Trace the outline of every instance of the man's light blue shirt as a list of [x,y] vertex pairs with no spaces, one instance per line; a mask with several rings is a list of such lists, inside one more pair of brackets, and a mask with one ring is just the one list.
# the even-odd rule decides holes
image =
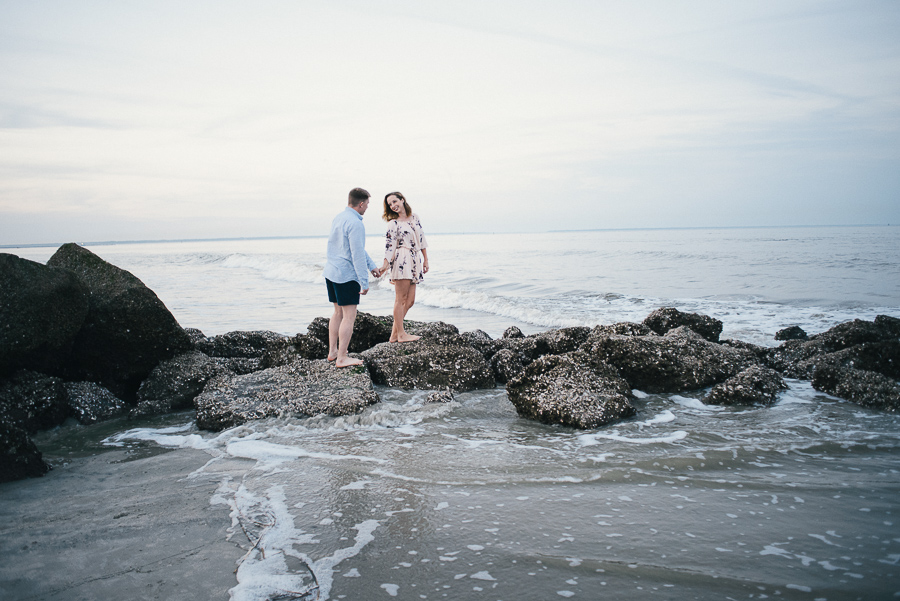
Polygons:
[[354,280],[360,283],[361,290],[369,289],[368,281],[369,271],[376,268],[375,263],[367,253],[365,249],[365,228],[362,222],[363,216],[351,207],[347,207],[344,211],[337,215],[333,221],[327,247],[327,262],[323,273],[324,277],[335,283],[344,283]]

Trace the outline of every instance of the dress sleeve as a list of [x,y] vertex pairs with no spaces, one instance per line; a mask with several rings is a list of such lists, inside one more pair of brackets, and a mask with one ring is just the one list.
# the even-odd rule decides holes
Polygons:
[[428,248],[428,244],[418,215],[416,215],[416,222],[417,232],[419,240],[420,246],[420,250]]
[[385,260],[392,261],[398,243],[397,220],[392,220],[389,224],[386,234],[385,251]]

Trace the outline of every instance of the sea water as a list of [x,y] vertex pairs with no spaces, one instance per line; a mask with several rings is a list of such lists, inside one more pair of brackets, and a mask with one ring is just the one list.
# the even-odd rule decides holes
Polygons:
[[[704,391],[654,396],[635,390],[637,417],[587,432],[519,419],[502,388],[458,394],[451,404],[424,404],[425,392],[378,388],[381,402],[354,416],[259,421],[218,433],[197,431],[187,414],[171,427],[133,428],[104,437],[107,446],[203,449],[211,461],[190,477],[219,483],[211,503],[229,508],[233,541],[245,546],[232,599],[645,599],[887,599],[900,597],[900,461],[900,418],[817,393],[807,382],[793,381],[774,407],[765,408],[707,407],[699,401]],[[849,319],[900,314],[900,228],[793,228],[590,232],[513,235],[435,235],[428,238],[431,268],[409,318],[445,321],[498,336],[510,324],[532,332],[560,326],[639,321],[659,305],[710,314],[724,321],[724,336],[772,346],[777,329],[798,324],[812,334]],[[324,238],[110,245],[91,247],[102,257],[133,272],[157,293],[183,324],[211,335],[237,329],[268,329],[288,334],[303,332],[310,319],[329,314],[321,273]],[[388,315],[392,304],[391,285],[381,280],[363,300],[361,309]],[[54,249],[15,249],[20,256],[45,261]],[[368,240],[369,253],[380,262],[380,238]]]

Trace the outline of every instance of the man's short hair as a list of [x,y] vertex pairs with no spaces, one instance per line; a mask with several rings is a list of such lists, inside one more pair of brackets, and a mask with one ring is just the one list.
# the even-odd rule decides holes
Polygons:
[[370,198],[370,193],[364,189],[360,188],[355,188],[350,191],[349,196],[349,203],[351,207],[356,207],[363,202]]

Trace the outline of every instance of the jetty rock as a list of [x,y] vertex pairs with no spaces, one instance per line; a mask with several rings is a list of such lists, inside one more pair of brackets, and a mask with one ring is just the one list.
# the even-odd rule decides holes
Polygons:
[[325,360],[312,361],[300,358],[289,364],[243,375],[222,374],[209,381],[201,394],[194,399],[197,425],[202,429],[218,431],[251,421],[271,417],[305,417],[323,414],[334,416],[354,414],[379,400],[365,367],[337,368]]
[[0,256],[0,377],[21,368],[62,376],[76,338],[88,314],[88,290],[72,272],[47,266],[3,252]]
[[646,336],[592,335],[584,348],[593,363],[606,363],[616,368],[632,388],[652,393],[674,393],[703,388],[722,382],[757,362],[756,354],[748,350],[721,345],[707,340],[692,330],[682,326],[668,332],[664,336],[652,335]]
[[416,328],[410,332],[423,337],[419,340],[403,343],[382,343],[361,353],[363,359],[374,383],[407,389],[441,390],[450,389],[458,392],[484,388],[493,388],[495,383],[491,367],[482,354],[466,342],[455,326],[438,321]]
[[140,384],[157,364],[193,347],[190,337],[178,323],[159,298],[135,276],[105,261],[90,251],[70,242],[60,247],[48,262],[48,266],[72,271],[88,291],[88,312],[74,341],[70,365],[75,379],[98,382],[119,397],[128,400],[133,398]]
[[[349,353],[359,353],[389,340],[393,324],[393,318],[373,315],[358,310],[349,347]],[[320,317],[313,320],[308,326],[307,331],[308,335],[320,340],[327,348],[329,344],[329,317]]]
[[283,365],[293,362],[297,357],[310,360],[327,359],[328,346],[317,338],[304,334],[298,334],[292,337],[283,339],[270,344],[260,359],[262,369]]
[[549,424],[558,424],[583,429],[595,428],[634,415],[635,410],[630,401],[630,386],[611,366],[598,364],[592,367],[585,357],[577,353],[560,355],[546,355],[530,363],[521,375],[509,381],[506,388],[509,399],[521,417]]
[[893,379],[875,372],[831,365],[824,365],[817,369],[811,384],[816,390],[848,400],[865,407],[891,412],[900,411],[900,383]]
[[193,407],[194,398],[201,393],[209,380],[218,375],[233,372],[224,365],[200,351],[191,351],[160,363],[142,383],[137,393],[137,404],[131,411],[132,417],[156,415]]
[[708,341],[718,342],[724,324],[719,320],[705,315],[693,313],[685,313],[671,307],[665,307],[652,311],[642,323],[659,335],[664,335],[668,332],[680,327],[688,327]]
[[42,476],[50,470],[50,466],[43,460],[42,454],[30,438],[25,430],[0,418],[0,483],[31,477]]
[[776,332],[774,339],[777,341],[798,340],[808,340],[808,335],[801,327],[794,325],[796,326],[790,326]]
[[108,420],[123,415],[127,412],[127,406],[123,401],[101,386],[93,382],[66,382],[64,386],[67,394],[69,410],[73,417],[80,423],[85,425]]
[[772,369],[759,365],[753,365],[721,383],[714,386],[707,395],[703,397],[702,402],[711,405],[759,405],[768,406],[773,404],[777,401],[779,393],[789,388],[780,373]]

